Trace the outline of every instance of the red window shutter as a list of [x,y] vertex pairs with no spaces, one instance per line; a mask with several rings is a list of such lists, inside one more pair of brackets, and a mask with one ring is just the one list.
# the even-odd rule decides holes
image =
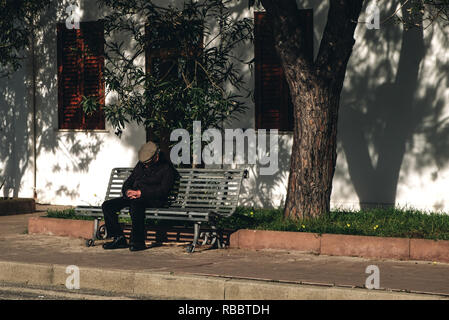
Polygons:
[[[154,48],[146,47],[145,50],[145,67],[146,73],[162,77],[167,75],[170,76],[178,77],[177,63],[179,58],[184,56],[185,57],[200,56],[203,50],[203,32],[199,32],[200,36],[192,44],[186,48],[180,48],[179,43],[172,40],[167,42],[165,39],[158,40],[153,43]],[[145,33],[148,43],[150,43],[151,32],[150,31],[150,25],[146,24],[145,29]],[[200,26],[201,21],[193,22],[189,23],[196,23]],[[173,32],[172,30],[165,30],[165,32]],[[162,29],[160,33],[164,32]]]
[[79,105],[81,101],[81,69],[78,67],[81,61],[79,38],[80,30],[68,30],[64,24],[58,24],[58,36],[57,40],[58,50],[58,103],[59,125],[59,129],[74,129],[82,123],[82,115]]
[[[102,22],[82,22],[79,29],[67,29],[64,23],[58,24],[58,103],[59,125],[59,129],[104,129],[105,125],[103,108],[104,104],[104,82],[103,78],[104,58],[104,34]],[[84,113],[82,109],[81,102],[83,96],[96,98],[100,105],[100,109],[89,116]]]
[[[276,51],[271,28],[271,24],[265,12],[254,12],[255,30],[255,99],[256,129],[277,129],[281,131],[293,131],[293,106],[290,95],[289,89],[281,63],[280,59]],[[305,25],[307,35],[306,44],[307,42],[306,50],[313,52],[313,20],[312,10],[301,10],[301,14]]]
[[100,110],[90,115],[85,115],[84,127],[87,129],[104,129],[105,125],[103,108],[105,103],[105,94],[103,74],[104,62],[104,30],[102,22],[87,22],[81,25],[81,29],[84,49],[83,50],[84,54],[83,59],[83,95],[87,97],[95,97],[100,105]]

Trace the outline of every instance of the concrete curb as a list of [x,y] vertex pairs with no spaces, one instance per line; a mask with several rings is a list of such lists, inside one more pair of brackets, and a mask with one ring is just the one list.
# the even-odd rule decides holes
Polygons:
[[314,233],[255,230],[242,229],[231,234],[230,241],[230,247],[236,248],[253,249],[268,249],[295,250],[319,254],[338,256],[353,256],[369,258],[380,258],[404,260],[414,260],[433,261],[449,263],[449,241],[384,237],[326,234],[321,235]]
[[[354,288],[269,281],[212,276],[203,276],[191,274],[182,274],[155,272],[139,272],[131,271],[80,267],[80,288],[85,289],[90,289],[135,296],[149,296],[173,299],[205,299],[228,300],[251,300],[255,299],[266,300],[366,300],[384,300],[449,299],[449,296],[425,293],[409,293],[397,291],[381,290],[369,290],[361,288]],[[69,274],[66,274],[66,266],[60,265],[31,264],[5,261],[0,261],[0,281],[19,284],[64,287]]]

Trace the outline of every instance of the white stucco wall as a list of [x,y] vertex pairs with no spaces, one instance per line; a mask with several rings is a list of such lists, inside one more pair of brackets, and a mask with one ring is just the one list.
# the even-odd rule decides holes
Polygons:
[[[37,70],[37,144],[38,148],[37,167],[37,198],[39,203],[64,204],[98,204],[104,196],[111,168],[134,166],[137,161],[137,150],[145,141],[145,130],[134,124],[129,125],[120,139],[115,135],[113,130],[107,123],[105,131],[90,131],[58,130],[56,23],[65,21],[67,15],[64,10],[71,1],[55,1],[42,19],[44,27],[39,30],[36,60]],[[31,63],[27,62],[10,80],[4,79],[0,81],[2,89],[1,112],[7,115],[3,120],[8,131],[2,138],[0,163],[1,177],[16,177],[10,183],[6,182],[2,192],[4,196],[33,197],[32,123],[31,76]],[[102,13],[97,10],[94,1],[80,1],[81,21],[90,21],[98,19]],[[26,142],[22,136],[27,137]]]
[[[429,26],[428,22],[424,22],[424,31],[413,29],[405,31],[402,25],[395,24],[391,20],[381,24],[380,30],[368,30],[364,24],[359,24],[355,35],[356,43],[349,63],[341,99],[339,130],[340,150],[332,199],[334,203],[394,203],[398,206],[408,206],[428,210],[449,210],[449,204],[446,190],[449,185],[448,167],[449,159],[447,151],[448,131],[447,114],[449,110],[449,50],[448,27],[443,27],[440,22]],[[382,22],[400,7],[394,1],[383,4],[379,3]],[[367,15],[363,11],[358,21],[367,21]]]
[[2,195],[7,189],[10,196],[33,197],[33,166],[31,137],[32,106],[31,102],[30,81],[29,75],[31,68],[30,64],[26,61],[23,66],[23,68],[18,70],[9,80],[0,81],[0,185],[4,185],[1,191]]
[[[449,186],[449,132],[447,122],[449,107],[449,92],[448,88],[449,58],[447,33],[438,24],[424,30],[424,57],[419,57],[413,49],[420,45],[419,34],[403,38],[403,27],[390,23],[381,25],[380,30],[367,30],[365,24],[360,23],[355,34],[356,43],[348,67],[340,107],[338,158],[331,201],[332,206],[358,208],[360,204],[395,203],[400,206],[406,205],[429,210],[449,210],[446,190]],[[105,132],[57,131],[56,34],[56,22],[65,22],[67,2],[55,0],[55,4],[43,19],[48,21],[46,29],[42,30],[37,58],[38,69],[38,137],[37,188],[38,202],[57,204],[99,204],[104,195],[110,171],[113,167],[132,166],[137,162],[137,150],[145,140],[145,130],[134,125],[128,126],[120,140],[107,123]],[[1,191],[3,195],[29,197],[33,195],[30,76],[29,62],[9,80],[0,80],[1,143],[0,158],[0,178],[9,180]],[[257,166],[249,165],[250,177],[244,183],[241,204],[252,206],[281,206],[285,198],[292,139],[291,134],[281,133],[279,141],[279,171],[273,176],[259,176]],[[298,1],[301,8],[314,8],[314,51],[316,56],[326,21],[328,6],[327,1]],[[248,111],[237,120],[229,124],[230,128],[254,128],[254,102],[248,98]],[[83,12],[82,21],[96,20],[103,14],[96,9],[94,1],[83,0],[78,2]],[[253,17],[253,12],[244,1],[236,5],[236,17]],[[237,53],[249,62],[255,53],[251,43],[240,47]],[[385,7],[381,7],[381,21],[397,8],[397,3],[391,2]],[[247,67],[243,71],[250,90],[254,87],[253,75]],[[366,17],[363,11],[359,21],[364,21]],[[402,44],[410,50],[401,52]]]

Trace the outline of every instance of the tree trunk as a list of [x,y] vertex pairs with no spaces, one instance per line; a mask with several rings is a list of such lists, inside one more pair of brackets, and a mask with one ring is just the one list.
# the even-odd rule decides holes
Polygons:
[[275,45],[283,66],[294,106],[294,134],[287,194],[284,216],[295,219],[315,217],[329,212],[333,178],[336,162],[337,128],[339,101],[348,61],[355,41],[353,37],[363,0],[340,1],[331,0],[326,25],[316,60],[307,54],[303,22],[295,0],[262,0],[263,5],[272,21]]
[[293,144],[291,158],[291,166],[288,184],[288,190],[285,209],[285,215],[294,218],[316,217],[329,211],[333,177],[336,163],[337,127],[337,120],[340,92],[333,91],[325,86],[316,84],[309,89],[298,89],[291,93],[293,99],[295,116],[295,125],[293,137]]

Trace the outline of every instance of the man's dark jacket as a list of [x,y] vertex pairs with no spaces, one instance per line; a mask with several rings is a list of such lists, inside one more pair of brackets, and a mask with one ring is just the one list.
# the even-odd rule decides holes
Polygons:
[[174,183],[178,176],[177,172],[170,161],[166,159],[165,155],[161,152],[159,156],[159,162],[150,164],[146,169],[144,164],[139,161],[133,170],[131,174],[124,183],[122,189],[123,197],[127,198],[126,193],[127,190],[141,190],[141,197],[147,200],[158,202],[162,202],[166,201],[168,195],[174,184]]

